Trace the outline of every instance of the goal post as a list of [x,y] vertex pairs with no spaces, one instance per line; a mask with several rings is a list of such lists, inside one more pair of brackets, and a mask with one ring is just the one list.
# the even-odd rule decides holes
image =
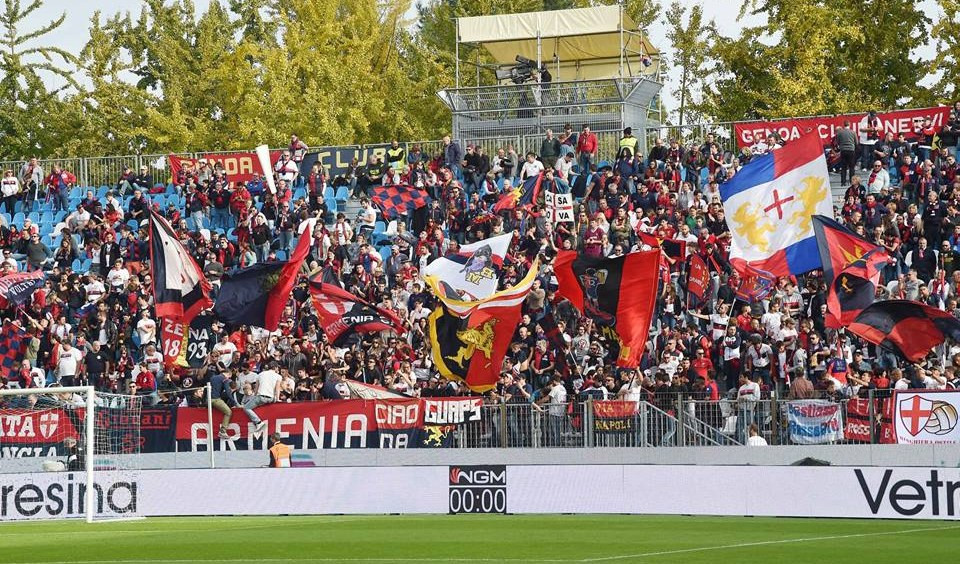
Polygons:
[[0,521],[35,519],[85,518],[87,522],[110,519],[137,517],[137,483],[140,467],[140,433],[142,398],[138,396],[102,393],[89,386],[0,390]]

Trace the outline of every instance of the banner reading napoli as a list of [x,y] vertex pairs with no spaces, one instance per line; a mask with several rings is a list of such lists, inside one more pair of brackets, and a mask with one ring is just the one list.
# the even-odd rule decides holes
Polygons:
[[721,198],[732,236],[730,256],[734,265],[746,263],[755,268],[769,272],[776,276],[799,275],[821,267],[821,262],[812,225],[812,216],[818,214],[832,217],[833,210],[827,166],[819,140],[815,135],[807,135],[775,151],[755,158],[731,179],[720,186]]
[[822,444],[844,439],[842,415],[840,405],[827,400],[799,400],[787,402],[788,425],[790,441],[794,444]]
[[[810,133],[815,133],[820,139],[823,146],[829,145],[845,121],[850,121],[852,129],[859,134],[860,128],[866,126],[867,112],[832,116],[818,116],[809,118],[787,119],[772,121],[762,121],[740,122],[734,125],[737,146],[741,148],[753,145],[770,137],[774,131],[788,143]],[[914,130],[918,122],[930,117],[933,124],[938,130],[946,124],[950,109],[948,106],[877,112],[883,133],[892,132],[895,137],[900,133],[904,133],[909,140],[915,137]]]
[[960,412],[960,391],[897,391],[892,399],[895,411],[893,424],[895,429],[896,442],[900,444],[916,444],[955,443],[960,442],[960,428],[958,428],[958,412]]

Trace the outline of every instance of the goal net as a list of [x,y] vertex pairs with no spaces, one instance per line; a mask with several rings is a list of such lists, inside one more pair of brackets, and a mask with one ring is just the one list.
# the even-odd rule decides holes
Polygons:
[[137,482],[140,465],[140,428],[142,399],[136,396],[95,392],[93,387],[52,388],[0,391],[0,520],[84,518],[88,521],[137,517]]

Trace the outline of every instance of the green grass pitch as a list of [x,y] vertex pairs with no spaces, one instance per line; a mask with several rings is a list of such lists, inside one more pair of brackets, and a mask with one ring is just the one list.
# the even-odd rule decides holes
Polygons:
[[404,562],[460,562],[600,563],[609,562],[693,563],[744,562],[899,564],[954,561],[960,549],[960,522],[919,521],[598,515],[464,515],[456,516],[311,516],[184,518],[157,518],[89,524],[75,521],[56,521],[0,524],[0,561],[7,564],[28,563],[86,564],[116,562],[127,564],[207,562],[211,563]]

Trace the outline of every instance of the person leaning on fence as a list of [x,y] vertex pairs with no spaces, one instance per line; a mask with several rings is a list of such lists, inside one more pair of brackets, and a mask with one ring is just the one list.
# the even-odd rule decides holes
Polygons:
[[753,424],[755,420],[757,403],[760,401],[760,387],[756,382],[751,380],[748,375],[745,373],[740,376],[740,384],[737,395],[738,414],[737,419],[737,435],[738,439],[741,443],[745,443],[747,438],[746,432],[749,425]]
[[291,450],[289,446],[280,441],[281,437],[279,433],[274,433],[270,435],[270,444],[269,453],[270,467],[277,468],[289,468],[291,465]]
[[229,369],[217,370],[210,379],[211,407],[221,413],[223,417],[219,428],[218,437],[222,439],[228,438],[228,428],[231,420],[233,407],[238,407],[234,394],[231,392],[229,384],[231,373]]

